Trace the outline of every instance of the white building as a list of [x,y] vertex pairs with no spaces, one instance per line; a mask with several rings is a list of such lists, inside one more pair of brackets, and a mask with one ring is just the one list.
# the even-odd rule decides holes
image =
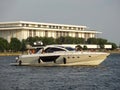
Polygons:
[[47,23],[31,22],[21,21],[17,21],[15,22],[0,22],[0,37],[1,37],[9,41],[10,43],[10,39],[13,37],[20,39],[18,40],[27,39],[29,37],[36,37],[34,36],[43,37],[50,37],[57,38],[61,36],[65,36],[76,37],[88,39],[89,38],[95,38],[97,33],[101,33],[94,30],[90,30],[86,27],[88,26],[71,25],[59,24]]

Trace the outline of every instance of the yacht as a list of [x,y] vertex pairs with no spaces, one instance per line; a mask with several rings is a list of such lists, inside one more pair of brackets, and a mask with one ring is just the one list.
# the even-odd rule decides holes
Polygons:
[[85,65],[90,66],[96,66],[102,63],[107,57],[108,55],[109,57],[109,53],[102,52],[98,52],[84,51],[76,51],[75,48],[69,47],[70,46],[56,45],[48,45],[41,49],[36,53],[35,54],[23,55],[18,56],[16,61],[15,63],[11,63],[11,65],[21,65],[38,66],[87,66]]

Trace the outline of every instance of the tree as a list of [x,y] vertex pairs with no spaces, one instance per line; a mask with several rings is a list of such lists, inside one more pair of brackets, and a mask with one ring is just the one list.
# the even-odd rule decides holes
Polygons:
[[113,50],[117,48],[117,45],[114,43],[110,43],[112,44],[112,48]]
[[97,40],[97,44],[100,45],[102,45],[107,44],[107,40],[106,39],[98,38]]
[[1,52],[8,50],[9,48],[9,44],[7,40],[3,38],[0,38],[0,51],[3,51]]
[[28,37],[26,40],[27,44],[30,44],[32,46],[35,41],[33,37]]
[[87,40],[87,44],[97,44],[98,42],[96,38],[88,38]]
[[21,51],[25,51],[26,49],[26,41],[23,39],[21,43]]
[[27,44],[31,44],[29,45],[34,46],[34,42],[39,42],[39,41],[43,42],[44,45],[48,45],[53,44],[55,43],[55,39],[51,37],[28,37],[26,40]]
[[118,46],[114,43],[111,42],[107,43],[112,45],[112,50],[116,49],[117,47]]
[[17,52],[15,51],[20,51],[21,49],[21,44],[20,40],[19,40],[16,38],[11,38],[10,47],[11,50]]
[[73,38],[74,40],[74,44],[84,44],[85,43],[85,39],[83,38]]
[[65,42],[65,38],[64,37],[60,37],[56,39],[56,43],[59,44],[63,44]]
[[45,46],[46,45],[54,44],[55,42],[54,38],[50,37],[42,37],[44,38],[41,40]]
[[104,49],[104,45],[108,43],[106,39],[99,38],[97,39],[98,43],[97,43],[100,47],[100,49]]
[[66,37],[64,37],[64,44],[72,44],[73,42],[73,38],[68,36]]
[[99,47],[100,45],[100,49],[104,49],[104,44],[100,44]]
[[56,43],[61,44],[81,44],[85,42],[86,41],[82,38],[77,38],[66,36],[68,37],[60,37],[56,39]]

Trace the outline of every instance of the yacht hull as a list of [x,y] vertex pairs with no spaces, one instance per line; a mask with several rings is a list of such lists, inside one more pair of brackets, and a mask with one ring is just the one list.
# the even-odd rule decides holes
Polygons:
[[19,65],[34,66],[96,66],[100,64],[106,59],[109,54],[109,53],[93,52],[71,52],[67,53],[66,52],[62,53],[52,53],[42,54],[24,55],[20,56],[16,63],[11,63],[11,65]]

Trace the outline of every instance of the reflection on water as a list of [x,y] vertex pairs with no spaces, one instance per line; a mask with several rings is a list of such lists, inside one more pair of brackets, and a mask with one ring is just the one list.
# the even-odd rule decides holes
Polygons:
[[80,66],[74,67],[39,67],[21,66],[11,66],[8,64],[15,61],[15,56],[0,57],[0,90],[119,90],[120,86],[120,54],[111,54],[100,66],[94,67],[84,67]]

